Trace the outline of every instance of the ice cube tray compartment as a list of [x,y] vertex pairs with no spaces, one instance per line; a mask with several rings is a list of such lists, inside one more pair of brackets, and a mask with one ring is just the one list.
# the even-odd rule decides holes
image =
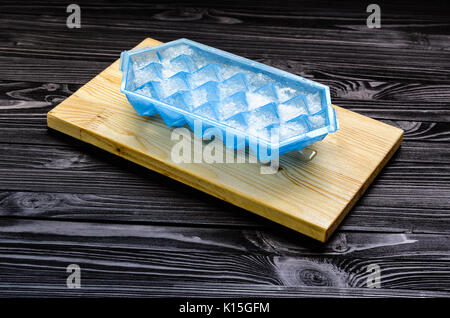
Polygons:
[[200,138],[210,128],[215,128],[222,132],[221,137],[226,145],[238,149],[248,145],[259,159],[264,161],[273,160],[275,156],[294,150],[300,150],[309,145],[324,138],[327,134],[338,130],[338,124],[335,112],[331,105],[329,87],[310,80],[186,39],[180,39],[157,46],[122,52],[120,68],[123,73],[121,86],[121,90],[139,115],[154,115],[158,113],[168,126],[181,126],[188,124],[193,131],[196,122],[202,125]]

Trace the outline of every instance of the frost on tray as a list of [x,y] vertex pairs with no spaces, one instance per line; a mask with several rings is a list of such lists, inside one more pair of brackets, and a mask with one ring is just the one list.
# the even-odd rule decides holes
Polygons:
[[163,62],[165,61],[169,61],[183,54],[186,55],[193,55],[194,53],[193,49],[186,45],[182,44],[180,45],[179,45],[168,47],[160,51],[158,51],[160,57]]
[[283,122],[288,121],[297,117],[308,114],[307,109],[303,96],[299,95],[299,96],[294,97],[282,103],[278,103],[278,114],[280,118]]
[[318,112],[322,109],[321,102],[321,97],[318,92],[313,94],[309,94],[306,96],[306,100],[308,105],[308,108],[311,114],[314,114]]
[[288,78],[278,74],[274,75],[254,64],[236,61],[204,50],[193,45],[181,43],[134,55],[129,59],[134,76],[128,88],[135,92],[188,111],[213,122],[234,128],[244,134],[268,140],[276,133],[280,142],[330,125],[329,112],[328,101],[324,96],[325,90],[299,80]]

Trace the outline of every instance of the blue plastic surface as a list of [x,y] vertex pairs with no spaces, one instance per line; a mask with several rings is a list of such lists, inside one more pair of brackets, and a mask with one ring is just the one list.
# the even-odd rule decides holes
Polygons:
[[122,52],[120,68],[123,73],[121,89],[138,114],[151,116],[158,113],[168,126],[181,126],[188,124],[198,138],[213,134],[219,136],[227,147],[238,149],[249,146],[260,160],[269,161],[289,151],[300,150],[309,145],[324,138],[329,133],[334,132],[339,128],[335,112],[331,105],[329,90],[327,86],[248,59],[185,39],[180,39],[157,46]]

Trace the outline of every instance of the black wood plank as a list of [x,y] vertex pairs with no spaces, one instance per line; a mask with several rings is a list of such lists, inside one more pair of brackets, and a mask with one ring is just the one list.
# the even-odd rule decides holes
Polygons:
[[[202,282],[199,289],[199,282],[184,281],[180,279],[175,283],[171,282],[164,284],[154,283],[149,279],[134,275],[123,275],[114,281],[108,280],[113,276],[101,276],[97,279],[90,276],[88,281],[83,279],[83,288],[77,289],[69,289],[63,285],[67,277],[60,273],[65,271],[65,267],[60,267],[52,271],[35,269],[25,269],[11,268],[13,269],[2,268],[7,279],[0,283],[0,297],[36,297],[40,298],[47,297],[57,298],[62,297],[113,297],[126,298],[130,297],[147,298],[160,298],[175,297],[184,299],[189,298],[230,298],[255,298],[255,302],[260,298],[313,298],[317,297],[336,298],[425,298],[450,298],[450,292],[396,289],[359,288],[309,287],[311,286],[292,287],[255,284],[239,284]],[[95,271],[93,275],[97,275]]]
[[[312,12],[308,16],[307,11],[287,9],[272,15],[267,11],[251,11],[238,15],[236,10],[192,9],[173,10],[159,6],[128,6],[117,11],[117,7],[87,5],[83,14],[83,28],[79,30],[68,30],[65,25],[66,14],[63,5],[28,8],[9,6],[0,20],[5,31],[3,55],[8,56],[10,67],[3,70],[4,75],[10,79],[24,79],[30,76],[47,76],[45,80],[61,81],[64,71],[77,69],[78,77],[68,74],[67,82],[79,80],[83,76],[88,76],[90,68],[98,71],[108,64],[94,64],[87,61],[112,61],[122,49],[126,49],[150,35],[164,41],[186,36],[273,65],[287,60],[291,64],[300,64],[305,68],[322,68],[322,72],[351,72],[380,80],[399,78],[409,82],[419,79],[424,82],[448,83],[448,53],[445,49],[449,39],[448,34],[426,34],[440,22],[440,31],[450,28],[443,9],[426,18],[421,10],[421,19],[416,16],[413,24],[407,17],[404,22],[397,16],[389,16],[389,11],[385,12],[389,22],[380,30],[370,30],[365,25],[365,8],[359,4],[341,7],[331,6],[324,12]],[[128,17],[126,23],[113,24],[111,14],[121,15],[121,20]],[[319,23],[310,26],[301,22],[317,18]],[[290,25],[280,27],[280,18],[285,21],[294,20]],[[279,45],[267,47],[267,43],[274,41]],[[330,15],[327,24],[322,17]],[[350,16],[344,14],[349,8],[351,12]],[[440,13],[444,19],[439,21]],[[297,11],[298,17],[292,14]],[[37,16],[33,20],[30,15]],[[33,66],[33,58],[37,64]]]
[[[381,268],[381,282],[384,295],[394,295],[401,289],[422,291],[433,290],[447,290],[449,281],[448,236],[389,234],[376,235],[353,233],[342,234],[325,245],[309,240],[293,240],[291,233],[274,235],[265,232],[248,230],[242,231],[219,229],[215,230],[178,227],[162,227],[135,225],[114,225],[72,222],[1,220],[0,240],[4,242],[0,247],[1,260],[0,285],[12,291],[19,291],[23,285],[43,286],[41,292],[51,292],[53,288],[63,295],[71,295],[64,287],[66,274],[65,267],[69,264],[75,263],[81,266],[84,287],[107,294],[114,285],[124,289],[139,285],[144,288],[151,286],[163,289],[168,285],[177,286],[182,276],[181,286],[186,283],[209,284],[230,284],[235,287],[250,288],[254,285],[307,288],[328,286],[344,295],[350,288],[358,288],[353,292],[365,294],[362,289],[367,288],[368,265],[377,263]],[[429,246],[437,247],[430,251]]]
[[[246,211],[180,185],[168,189],[164,183],[152,191],[152,195],[143,196],[108,194],[86,194],[27,192],[0,192],[0,216],[18,218],[46,218],[61,220],[91,220],[124,223],[155,224],[163,224],[222,227],[278,228],[276,224]],[[381,194],[372,187],[351,212],[340,226],[341,230],[354,230],[370,232],[417,233],[449,233],[447,224],[450,217],[448,207],[449,203],[431,191],[425,192],[420,190],[412,191],[408,190]]]

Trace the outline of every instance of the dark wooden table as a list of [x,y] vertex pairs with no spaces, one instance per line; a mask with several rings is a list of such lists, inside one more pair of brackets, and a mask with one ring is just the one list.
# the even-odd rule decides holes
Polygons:
[[[450,296],[450,22],[448,9],[428,2],[420,7],[379,3],[382,9],[380,30],[366,27],[366,3],[296,2],[281,7],[274,1],[247,1],[238,5],[191,2],[185,6],[132,3],[77,1],[81,8],[81,29],[66,28],[66,3],[57,0],[28,4],[3,0],[0,4],[0,296],[332,296]],[[320,82],[331,87],[333,103],[406,130],[403,145],[327,244],[319,243],[169,179],[47,129],[46,113],[119,57],[121,51],[132,47],[146,37],[166,41],[185,37],[259,61]],[[77,263],[81,268],[81,289],[68,289],[66,266]],[[381,268],[381,288],[368,288],[370,273],[366,267],[373,263]]]

